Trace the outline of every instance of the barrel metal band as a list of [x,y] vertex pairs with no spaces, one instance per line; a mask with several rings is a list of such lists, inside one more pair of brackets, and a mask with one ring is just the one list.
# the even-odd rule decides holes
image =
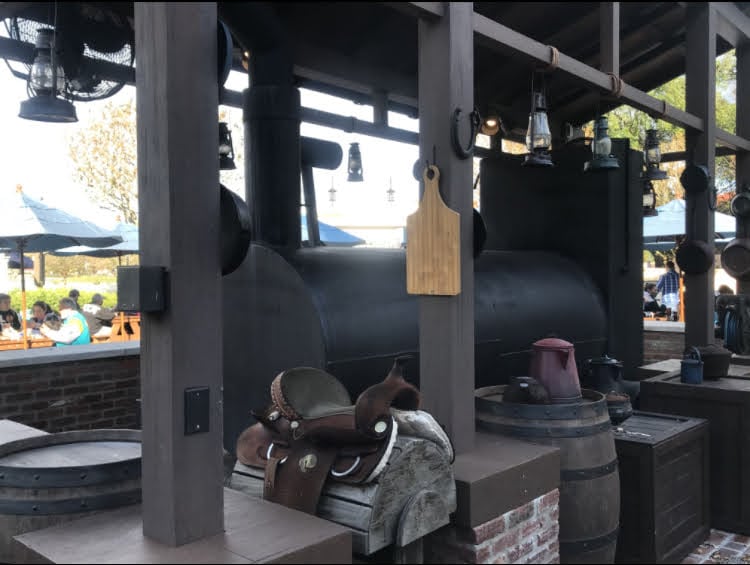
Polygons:
[[0,515],[49,515],[72,514],[97,510],[111,509],[141,502],[141,489],[135,489],[130,491],[85,497],[56,500],[40,500],[32,499],[0,500]]
[[34,467],[0,466],[0,487],[35,488],[79,487],[111,483],[131,479],[137,479],[141,477],[141,460],[140,458],[114,462],[104,463],[91,466],[71,467]]
[[560,549],[560,554],[570,557],[574,557],[586,552],[593,551],[599,549],[616,542],[619,531],[619,526],[612,531],[602,536],[585,540],[573,541],[559,541]]
[[589,480],[594,479],[608,475],[612,473],[617,469],[618,463],[617,459],[614,460],[604,465],[594,467],[579,469],[570,469],[562,470],[561,468],[560,475],[561,481],[572,481]]
[[476,425],[487,430],[511,435],[519,437],[554,437],[558,438],[577,437],[582,437],[594,435],[611,430],[612,425],[610,421],[606,421],[598,424],[587,426],[565,428],[549,427],[530,428],[525,426],[511,425],[478,420]]

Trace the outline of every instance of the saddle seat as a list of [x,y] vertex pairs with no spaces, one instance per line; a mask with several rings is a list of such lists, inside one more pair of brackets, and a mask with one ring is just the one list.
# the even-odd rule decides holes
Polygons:
[[[417,389],[403,379],[402,368],[406,358],[397,358],[385,380],[366,389],[353,405],[347,389],[334,377],[320,368],[298,367],[281,372],[271,384],[271,404],[263,411],[251,413],[259,421],[242,432],[237,443],[237,458],[242,464],[264,469],[264,498],[300,510],[314,514],[326,478],[352,484],[368,483],[376,479],[386,467],[400,427],[393,415],[398,413],[408,429],[424,428],[423,424],[414,425],[414,415],[419,413],[420,395]],[[429,417],[433,424],[427,424],[430,435],[442,436],[436,441],[451,450],[449,441],[440,427]]]

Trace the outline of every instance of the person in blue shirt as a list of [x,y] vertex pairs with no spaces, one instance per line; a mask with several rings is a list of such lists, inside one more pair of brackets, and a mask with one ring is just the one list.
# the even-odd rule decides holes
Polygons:
[[76,302],[71,298],[67,297],[61,299],[58,307],[60,314],[60,318],[63,320],[62,325],[59,329],[53,329],[46,323],[39,329],[44,336],[56,341],[56,346],[77,345],[87,344],[91,342],[90,332],[86,319],[77,309]]
[[658,291],[662,293],[662,303],[668,307],[671,311],[673,319],[677,318],[679,310],[680,298],[679,300],[680,276],[675,270],[675,263],[670,260],[666,262],[666,271],[659,278],[656,287]]

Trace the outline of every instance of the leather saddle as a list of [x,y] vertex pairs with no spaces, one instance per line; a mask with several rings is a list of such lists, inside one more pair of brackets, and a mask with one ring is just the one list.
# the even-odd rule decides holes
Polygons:
[[381,382],[366,389],[353,404],[345,387],[334,377],[323,370],[307,367],[298,367],[281,372],[271,384],[272,403],[262,412],[251,412],[258,422],[244,431],[237,441],[237,458],[242,464],[265,469],[263,498],[309,513],[315,513],[322,488],[328,478],[345,483],[358,484],[373,481],[385,469],[397,436],[398,426],[392,412],[419,412],[420,396],[418,389],[403,379],[402,368],[406,358],[396,359],[387,377]]

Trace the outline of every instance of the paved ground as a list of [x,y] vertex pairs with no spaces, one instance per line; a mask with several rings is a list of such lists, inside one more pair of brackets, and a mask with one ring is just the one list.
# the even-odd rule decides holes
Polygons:
[[750,564],[750,537],[712,529],[709,538],[689,555],[682,563],[687,564],[721,563],[736,564]]

